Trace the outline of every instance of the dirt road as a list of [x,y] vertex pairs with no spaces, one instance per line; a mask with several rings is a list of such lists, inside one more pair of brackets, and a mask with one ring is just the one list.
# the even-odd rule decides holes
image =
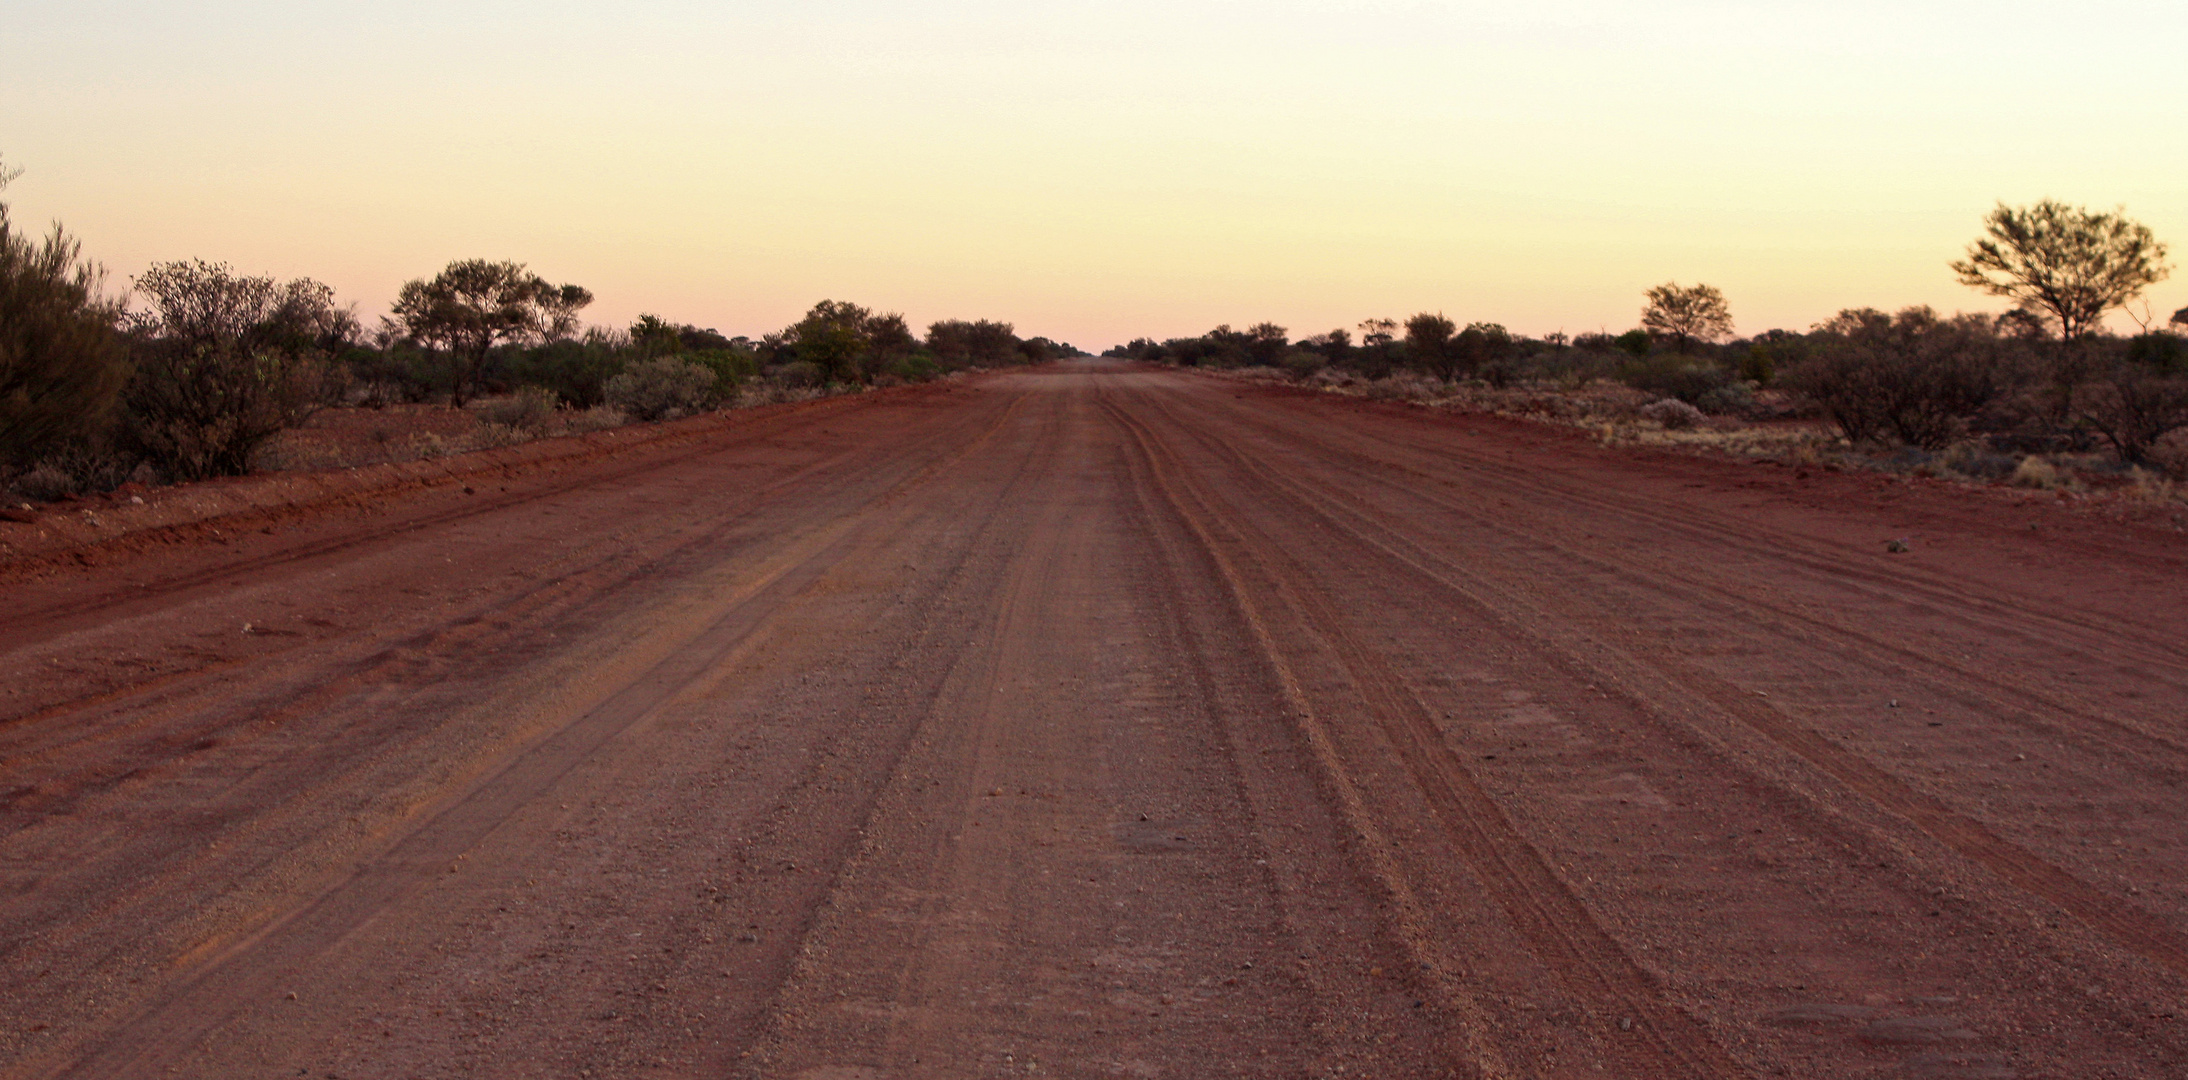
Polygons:
[[1070,365],[760,416],[697,442],[440,490],[7,586],[0,665],[0,1077],[772,1077],[826,1080],[986,1077],[2173,1077],[2188,1075],[2188,547],[2176,539],[1862,477],[1617,454],[1544,430],[1162,372]]

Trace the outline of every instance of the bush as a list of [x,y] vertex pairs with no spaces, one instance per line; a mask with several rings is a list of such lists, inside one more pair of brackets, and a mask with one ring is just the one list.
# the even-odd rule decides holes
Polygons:
[[1279,358],[1279,365],[1288,377],[1296,381],[1305,381],[1312,378],[1326,367],[1325,359],[1321,354],[1305,349],[1292,349],[1287,351]]
[[15,478],[10,487],[21,496],[43,502],[114,489],[135,478],[138,460],[93,441],[80,441],[62,447],[43,457]]
[[1729,371],[1709,359],[1676,353],[1664,352],[1646,356],[1634,357],[1619,366],[1618,379],[1637,389],[1654,394],[1675,398],[1690,405],[1700,406],[1704,398],[1734,381]]
[[1642,417],[1656,422],[1668,430],[1691,430],[1701,425],[1705,419],[1705,414],[1693,405],[1675,398],[1666,397],[1641,407],[1639,412]]
[[715,376],[715,394],[718,399],[725,399],[733,394],[742,384],[757,374],[757,358],[749,350],[729,348],[699,350],[682,354],[681,359],[706,367]]
[[703,410],[716,399],[716,375],[709,367],[672,357],[663,357],[631,365],[625,372],[609,380],[605,390],[607,403],[636,419],[647,421],[663,420]]
[[940,374],[941,368],[932,355],[921,352],[899,357],[887,365],[884,373],[904,382],[916,383],[929,381]]
[[138,290],[150,300],[151,310],[134,316],[136,369],[125,394],[126,417],[119,433],[126,444],[177,480],[246,473],[255,449],[275,434],[299,423],[326,402],[332,375],[326,357],[343,350],[355,326],[347,312],[334,308],[332,289],[305,278],[281,284],[268,277],[238,277],[227,266],[196,261],[156,264],[137,280]]
[[779,366],[771,370],[771,378],[782,386],[795,389],[802,389],[818,386],[823,382],[825,374],[819,366],[808,361],[796,360]]
[[1714,415],[1746,415],[1755,408],[1754,387],[1749,383],[1741,381],[1729,381],[1703,393],[1695,403],[1702,412]]
[[[79,245],[56,226],[41,244],[15,231],[8,217],[6,204],[0,204],[0,478],[71,445],[100,438],[111,419],[115,402],[128,377],[126,354],[115,328],[119,307],[100,295],[101,269],[81,259]],[[0,188],[9,176],[0,169]]]
[[607,382],[624,371],[633,348],[630,342],[616,332],[592,330],[581,338],[556,340],[528,348],[503,350],[491,372],[495,378],[515,384],[542,387],[552,390],[562,403],[574,409],[588,409],[605,402]]
[[530,435],[539,435],[549,426],[560,403],[559,394],[545,387],[521,386],[508,397],[484,403],[479,409],[479,418],[483,424],[494,425]]
[[1601,348],[1576,346],[1544,353],[1536,358],[1534,365],[1538,376],[1567,391],[1578,391],[1597,379],[1612,377],[1618,366],[1618,358],[1608,350],[1609,339],[1602,335],[1583,335],[1582,339],[1595,338],[1600,339]]
[[1908,445],[1934,450],[1950,445],[1965,433],[1971,419],[2013,387],[2018,371],[2014,344],[1998,336],[1990,320],[1973,314],[1941,319],[1930,307],[1912,307],[1892,317],[1873,309],[1846,310],[1819,328],[1809,356],[1784,377],[1788,387],[1813,402],[1855,442],[1894,438]]
[[2173,431],[2188,428],[2188,341],[2164,332],[2141,335],[2117,349],[2107,371],[2080,395],[2082,416],[2105,435],[2122,461],[2134,464],[2150,464],[2152,448]]

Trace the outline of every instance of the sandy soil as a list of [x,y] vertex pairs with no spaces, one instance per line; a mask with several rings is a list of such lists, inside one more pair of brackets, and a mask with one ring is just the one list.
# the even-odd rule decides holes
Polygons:
[[778,1077],[805,1080],[988,1077],[2168,1077],[2188,1074],[2188,827],[2188,546],[2176,535],[1852,475],[1603,450],[1559,431],[1177,374],[1084,363],[796,408],[476,483],[401,488],[254,531],[165,543],[9,582],[0,641],[0,1077]]

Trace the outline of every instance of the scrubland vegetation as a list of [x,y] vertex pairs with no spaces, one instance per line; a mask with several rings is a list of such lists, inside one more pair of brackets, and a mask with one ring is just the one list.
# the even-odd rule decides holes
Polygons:
[[308,279],[281,281],[194,259],[156,264],[120,288],[58,224],[40,240],[21,233],[0,202],[0,482],[8,506],[116,488],[238,474],[266,466],[331,464],[283,437],[327,409],[377,410],[388,422],[363,425],[382,460],[429,456],[559,434],[917,382],[972,368],[1043,362],[1080,353],[1048,338],[1021,339],[1009,322],[945,320],[918,336],[900,315],[824,300],[794,325],[754,341],[645,314],[626,328],[586,326],[580,316],[594,296],[580,285],[551,283],[515,261],[461,260],[404,286],[381,325],[367,329],[327,285]]
[[[388,316],[369,329],[321,282],[253,276],[197,260],[160,263],[118,288],[58,224],[40,238],[21,233],[0,202],[0,482],[7,506],[141,483],[193,480],[267,467],[336,464],[288,434],[327,408],[378,410],[390,418],[437,406],[432,422],[367,426],[382,459],[429,456],[557,434],[928,380],[967,369],[1050,361],[1079,351],[1044,338],[1021,339],[1007,322],[944,320],[917,334],[902,315],[824,300],[793,325],[754,341],[645,314],[624,329],[584,325],[589,290],[548,281],[515,261],[460,260],[403,286]],[[2135,301],[2168,271],[2165,245],[2121,213],[2095,213],[2050,201],[1994,210],[1954,271],[1965,284],[2014,302],[2002,316],[1852,308],[1805,330],[1776,329],[1736,338],[1729,301],[1713,286],[1668,283],[1647,291],[1637,327],[1619,334],[1518,336],[1499,324],[1424,312],[1295,338],[1270,323],[1163,341],[1139,339],[1106,354],[1153,363],[1249,372],[1364,395],[1531,416],[1596,430],[1604,441],[1683,443],[1810,461],[1837,461],[2042,486],[2188,480],[2188,308],[2162,322]],[[2102,330],[2105,313],[2123,307],[2136,315],[2142,331],[2123,337]]]
[[[1147,362],[1229,370],[1373,397],[1532,417],[1595,430],[1604,441],[1691,445],[1810,463],[1855,465],[2043,487],[2132,485],[2170,497],[2188,474],[2188,308],[2162,321],[2135,301],[2167,273],[2166,248],[2144,227],[2117,213],[2094,213],[2047,200],[2027,208],[2000,206],[1984,219],[1985,232],[1951,268],[1966,285],[2015,301],[2005,314],[1942,314],[1927,307],[1847,309],[1807,330],[1776,329],[1736,338],[1729,302],[1712,286],[1669,283],[1647,290],[1638,327],[1624,332],[1524,337],[1491,322],[1460,323],[1440,312],[1371,320],[1294,340],[1281,325],[1221,326],[1199,337],[1134,341],[1105,354]],[[2102,316],[2125,307],[2141,329],[2126,337],[2103,332]]]

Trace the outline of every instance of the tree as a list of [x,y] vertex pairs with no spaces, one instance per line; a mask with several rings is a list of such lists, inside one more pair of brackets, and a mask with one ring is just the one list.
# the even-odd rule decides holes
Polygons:
[[[80,245],[57,224],[41,243],[14,230],[6,203],[0,203],[0,476],[29,464],[55,448],[102,432],[129,371],[115,326],[120,307],[101,295],[102,268],[80,257]],[[0,164],[0,189],[19,174]]]
[[493,349],[502,344],[566,338],[577,326],[577,312],[592,302],[592,293],[574,284],[554,285],[513,261],[461,260],[453,262],[432,280],[411,280],[401,288],[391,314],[412,339],[448,350],[452,360],[452,403],[461,409],[477,389]]
[[[857,304],[824,300],[815,305],[803,319],[778,335],[779,351],[816,367],[824,380],[831,382],[866,381],[883,368],[911,357],[919,344],[900,313],[877,314]],[[1015,349],[1016,339],[1012,336],[1009,344]]]
[[1408,356],[1414,364],[1446,382],[1456,378],[1459,357],[1452,340],[1458,328],[1454,322],[1441,314],[1418,313],[1405,322],[1405,343]]
[[1331,365],[1343,365],[1350,359],[1352,351],[1351,336],[1347,330],[1340,328],[1312,336],[1302,341],[1301,345],[1320,354],[1325,362]]
[[2094,213],[2047,198],[2027,207],[2010,207],[2001,202],[1984,220],[1986,235],[1969,244],[1967,258],[1950,264],[1962,284],[2013,300],[2019,309],[2036,316],[2063,341],[2078,341],[2096,330],[2105,311],[2128,303],[2149,286],[2168,277],[2167,249],[2147,227],[2118,213]]
[[335,306],[332,288],[307,278],[281,283],[270,277],[237,276],[228,265],[193,260],[155,264],[134,282],[150,307],[129,317],[135,338],[136,368],[124,397],[128,415],[122,438],[179,480],[247,472],[252,452],[269,437],[304,420],[325,401],[329,360],[357,336],[354,315]]
[[2130,301],[2169,274],[2166,248],[2147,227],[2119,213],[2094,213],[2047,198],[2027,207],[2010,207],[2001,202],[1984,219],[1986,235],[1970,243],[1966,259],[1950,263],[1961,283],[2014,301],[2013,317],[2033,336],[2056,334],[2057,346],[2048,350],[2050,370],[2049,420],[2066,427],[2075,411],[2075,394],[2104,364],[2089,344],[2107,311]]
[[[956,367],[1013,363],[1020,344],[1012,324],[991,321],[942,320],[929,325],[925,345],[944,365]],[[1161,347],[1145,338],[1127,348],[1138,348],[1139,352],[1131,355],[1136,359],[1150,359],[1149,350],[1159,351]]]
[[1268,321],[1249,327],[1246,333],[1248,339],[1246,346],[1255,364],[1267,366],[1275,363],[1289,345],[1288,329]]
[[1686,352],[1697,343],[1712,343],[1732,336],[1733,322],[1726,299],[1718,289],[1704,283],[1685,288],[1672,281],[1647,290],[1641,326],[1654,338],[1668,342],[1676,351]]
[[1501,388],[1509,384],[1515,373],[1504,362],[1514,351],[1516,343],[1508,330],[1499,323],[1475,322],[1470,324],[1453,339],[1451,347],[1456,356],[1457,369],[1469,375],[1483,374],[1494,387]]
[[1372,318],[1357,324],[1362,334],[1360,350],[1354,355],[1361,374],[1372,379],[1379,379],[1389,375],[1395,362],[1394,357],[1396,334],[1399,325],[1395,320],[1387,318]]

